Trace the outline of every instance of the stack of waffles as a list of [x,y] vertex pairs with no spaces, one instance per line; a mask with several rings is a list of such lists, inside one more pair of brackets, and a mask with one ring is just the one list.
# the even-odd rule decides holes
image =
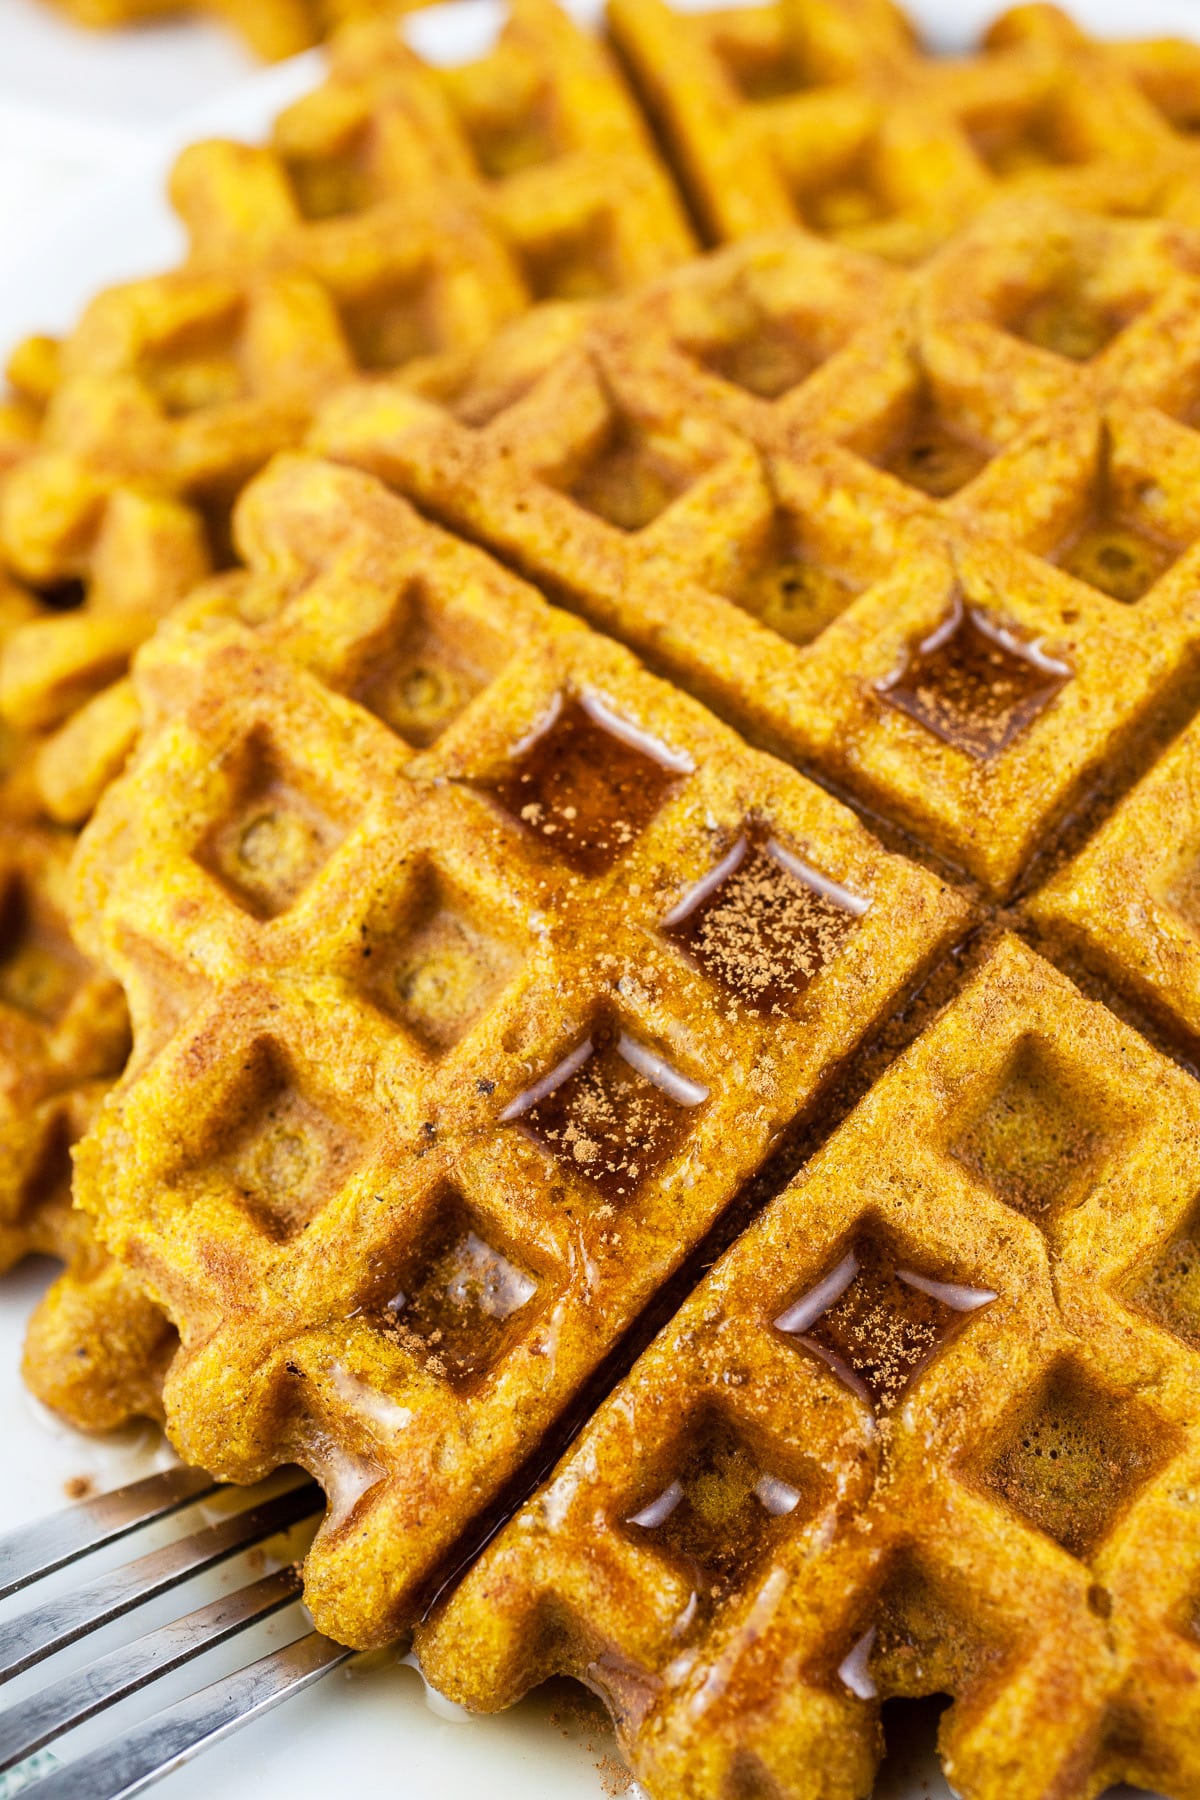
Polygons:
[[321,1628],[357,1648],[409,1639],[442,1692],[487,1711],[564,1672],[598,1690],[652,1800],[851,1800],[872,1791],[887,1699],[949,1694],[940,1745],[949,1781],[970,1800],[1084,1800],[1117,1780],[1195,1800],[1200,1775],[1200,498],[1200,50],[1088,42],[1052,7],[1019,7],[969,61],[933,59],[887,0],[798,0],[732,13],[672,15],[655,0],[613,0],[608,49],[541,0],[518,0],[493,50],[464,68],[432,68],[377,24],[342,32],[325,85],[280,118],[269,146],[195,145],[172,181],[191,247],[183,268],[100,295],[65,343],[21,346],[1,424],[3,1254],[49,1248],[67,1267],[32,1321],[25,1368],[34,1391],[87,1429],[152,1412],[185,1458],[238,1482],[299,1462],[327,1493],[305,1593]]

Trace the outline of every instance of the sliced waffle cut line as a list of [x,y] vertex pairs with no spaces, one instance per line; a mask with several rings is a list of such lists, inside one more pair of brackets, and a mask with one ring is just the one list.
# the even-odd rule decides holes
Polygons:
[[[817,772],[1004,897],[1102,769],[1123,757],[1187,677],[1196,629],[1196,438],[1184,421],[1192,385],[1196,287],[1192,235],[1173,223],[1098,220],[1034,197],[998,206],[915,278],[897,279],[881,320],[863,322],[865,270],[858,256],[787,235],[718,253],[600,318],[518,400],[480,423],[454,416],[396,383],[348,389],[327,403],[309,439],[316,449],[374,472],[448,524],[492,549],[562,603],[633,647],[756,739]],[[1032,344],[1015,328],[1048,291],[1117,323],[1088,361]],[[800,344],[818,346],[810,371],[773,399],[739,385],[759,375],[737,361],[766,315]]]
[[566,1456],[417,1631],[422,1668],[442,1693],[475,1709],[498,1710],[553,1673],[577,1676],[606,1700],[634,1774],[657,1797],[720,1795],[750,1778],[784,1796],[811,1794],[811,1770],[830,1770],[843,1793],[869,1791],[882,1746],[878,1707],[890,1698],[951,1694],[939,1745],[948,1782],[973,1800],[1051,1789],[1072,1800],[1122,1781],[1163,1793],[1186,1793],[1195,1777],[1197,1646],[1192,1619],[1200,1543],[1188,1506],[1200,1449],[1195,1387],[1195,1293],[1170,1317],[1144,1298],[1165,1237],[1194,1227],[1200,1087],[1024,946],[1009,937],[706,1278],[592,1418]]
[[1200,918],[1196,903],[1196,793],[1200,729],[1193,723],[1118,806],[1075,858],[1026,902],[1027,915],[1064,954],[1080,956],[1117,989],[1132,996],[1162,1021],[1191,1060],[1200,1037]]
[[[940,882],[881,850],[845,809],[640,670],[629,654],[557,615],[486,557],[425,524],[369,477],[291,458],[251,488],[240,514],[250,570],[186,607],[141,656],[148,739],[130,771],[101,802],[78,862],[78,916],[89,941],[129,987],[136,1034],[133,1068],[77,1158],[78,1193],[120,1258],[170,1315],[184,1342],[165,1382],[169,1429],[185,1456],[235,1477],[297,1458],[325,1481],[332,1511],[307,1566],[308,1601],[345,1642],[378,1643],[398,1634],[457,1537],[528,1455],[585,1378],[742,1187],[832,1072],[961,930],[966,909]],[[661,928],[679,901],[746,834],[755,848],[686,943]],[[473,654],[476,674],[441,714],[417,704],[449,690]],[[821,891],[766,851],[772,842],[832,884]],[[218,1369],[230,1405],[214,1418],[210,1386]]]

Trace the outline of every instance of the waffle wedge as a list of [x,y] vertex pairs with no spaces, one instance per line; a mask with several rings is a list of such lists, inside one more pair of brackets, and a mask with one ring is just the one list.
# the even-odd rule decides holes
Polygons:
[[183,1341],[165,1385],[169,1429],[183,1454],[237,1480],[297,1459],[326,1485],[330,1511],[307,1564],[308,1601],[325,1626],[353,1644],[382,1643],[407,1627],[435,1571],[624,1330],[809,1106],[832,1072],[962,928],[963,902],[933,877],[881,849],[843,807],[781,765],[752,752],[694,702],[643,673],[628,653],[558,615],[484,556],[428,526],[366,476],[304,460],[283,462],[248,493],[240,515],[251,570],[176,620],[144,659],[152,725],[144,751],[99,805],[79,857],[77,916],[129,990],[137,1032],[154,1036],[77,1154],[77,1191],[108,1244],[170,1316]]
[[[991,210],[915,277],[891,279],[879,264],[796,233],[727,249],[606,313],[518,401],[478,424],[391,383],[342,390],[322,411],[310,441],[322,451],[370,469],[644,654],[772,749],[819,770],[1002,896],[1021,880],[1036,852],[1102,769],[1115,764],[1189,676],[1198,620],[1194,599],[1196,439],[1185,423],[1193,391],[1197,241],[1175,223],[1108,221],[1035,197]],[[888,304],[871,314],[872,287]]]
[[1200,1086],[1014,939],[1007,940],[700,1286],[587,1426],[549,1481],[520,1510],[417,1635],[423,1669],[442,1692],[479,1709],[502,1707],[554,1671],[577,1675],[607,1701],[633,1769],[656,1800],[709,1800],[735,1792],[848,1799],[870,1791],[882,1742],[878,1706],[889,1698],[949,1693],[939,1744],[948,1782],[973,1800],[1035,1794],[1082,1800],[1120,1781],[1174,1795],[1194,1792],[1198,1768],[1200,1534],[1195,1513],[1200,1424],[1196,1395],[1200,1310],[1181,1268],[1194,1232]]

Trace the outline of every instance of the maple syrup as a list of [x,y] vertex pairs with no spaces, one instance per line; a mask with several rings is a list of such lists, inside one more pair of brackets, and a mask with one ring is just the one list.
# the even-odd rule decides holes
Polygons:
[[504,806],[561,859],[588,876],[599,876],[612,867],[638,838],[692,764],[622,720],[592,695],[561,701],[550,723],[492,790]]
[[1051,703],[1074,673],[1068,664],[1047,654],[1037,642],[1026,642],[982,609],[967,605],[957,593],[947,616],[935,630],[909,650],[899,670],[876,683],[876,691],[886,704],[914,719],[942,741],[983,763],[998,757]]
[[708,876],[689,892],[664,920],[662,931],[702,969],[756,1013],[786,1012],[841,948],[869,903],[809,868],[771,839],[756,843],[744,835]]
[[510,1105],[502,1116],[506,1122],[516,1122],[578,1176],[591,1183],[609,1203],[626,1203],[682,1146],[709,1091],[681,1074],[654,1052],[614,1026],[603,1022],[557,1069]]
[[625,1530],[639,1543],[645,1543],[686,1572],[694,1585],[701,1618],[730,1594],[742,1590],[753,1569],[800,1518],[808,1516],[813,1498],[792,1482],[764,1469],[761,1460],[729,1422],[714,1413],[687,1432],[688,1447],[671,1483],[645,1499],[625,1518]]
[[775,1319],[775,1328],[821,1358],[857,1396],[879,1413],[890,1412],[900,1401],[916,1376],[969,1315],[997,1298],[992,1290],[939,1281],[902,1266],[887,1246],[872,1237],[863,1237],[844,1255],[832,1271]]
[[416,1354],[425,1367],[457,1388],[471,1387],[496,1365],[531,1315],[539,1284],[532,1273],[490,1239],[489,1228],[453,1190],[443,1189],[436,1195],[423,1238],[399,1274],[399,1284],[374,1313],[382,1329]]

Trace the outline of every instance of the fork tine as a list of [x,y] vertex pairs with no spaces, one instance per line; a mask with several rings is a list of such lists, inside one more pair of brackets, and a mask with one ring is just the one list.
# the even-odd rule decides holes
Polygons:
[[37,1800],[122,1800],[143,1790],[213,1744],[311,1684],[347,1660],[353,1652],[314,1631],[157,1714],[125,1736],[43,1778],[36,1786]]
[[0,1538],[0,1600],[78,1558],[215,1491],[218,1484],[203,1470],[179,1466],[82,1502]]
[[309,1481],[153,1552],[132,1563],[32,1609],[0,1627],[0,1680],[13,1676],[98,1627],[118,1617],[191,1576],[311,1515],[321,1502],[320,1489]]
[[102,1657],[0,1713],[0,1772],[12,1767],[62,1733],[294,1601],[303,1589],[298,1571],[290,1566],[255,1581]]

